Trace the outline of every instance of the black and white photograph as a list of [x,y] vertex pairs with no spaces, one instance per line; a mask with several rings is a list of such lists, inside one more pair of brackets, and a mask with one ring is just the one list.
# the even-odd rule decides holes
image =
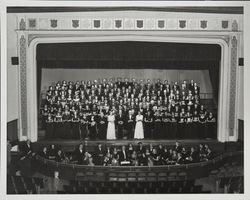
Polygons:
[[151,6],[101,6],[51,6],[19,6],[11,5],[6,7],[6,86],[7,90],[6,177],[6,196],[23,194],[27,196],[40,194],[67,195],[86,195],[165,194],[164,198],[174,194],[203,194],[245,194],[244,143],[244,86],[244,56],[249,53],[244,51],[245,22],[250,20],[245,17],[245,9],[244,5],[226,6],[165,6],[155,4]]

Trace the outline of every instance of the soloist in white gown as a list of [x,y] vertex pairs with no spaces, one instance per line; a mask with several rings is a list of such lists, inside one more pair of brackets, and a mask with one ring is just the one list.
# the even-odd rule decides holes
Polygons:
[[109,115],[108,117],[108,121],[107,136],[107,140],[109,140],[116,139],[115,128],[115,122],[114,124],[115,120],[115,116],[113,115]]
[[134,137],[136,139],[144,139],[143,122],[142,124],[143,119],[143,115],[137,115],[136,118],[136,124],[135,128]]

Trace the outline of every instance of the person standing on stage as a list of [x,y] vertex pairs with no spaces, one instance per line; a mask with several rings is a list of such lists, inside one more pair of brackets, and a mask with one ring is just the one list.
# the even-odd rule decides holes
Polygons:
[[88,121],[87,117],[85,113],[83,113],[82,116],[80,114],[80,139],[84,140],[85,139],[88,137]]
[[90,116],[89,127],[89,135],[90,139],[95,140],[97,135],[97,125],[94,113],[93,115]]
[[145,139],[151,139],[152,137],[153,120],[153,118],[151,114],[150,110],[148,110],[146,115],[144,119],[144,127]]
[[97,125],[98,129],[98,138],[103,140],[106,139],[107,127],[107,118],[105,117],[103,112],[101,110],[100,115],[98,119]]
[[121,109],[117,112],[119,112],[117,118],[116,117],[117,127],[117,138],[119,139],[123,139],[123,133],[125,121],[124,116]]
[[140,111],[138,111],[138,115],[136,117],[136,123],[134,137],[136,139],[144,139],[143,122],[142,124],[143,120],[143,116]]
[[133,137],[134,130],[135,124],[135,120],[133,114],[132,116],[132,112],[133,111],[129,110],[128,118],[127,121],[127,125],[126,123],[127,127],[127,133],[128,139],[132,139]]
[[115,126],[115,116],[112,110],[111,110],[109,115],[108,117],[108,121],[107,136],[107,140],[111,140],[116,139]]

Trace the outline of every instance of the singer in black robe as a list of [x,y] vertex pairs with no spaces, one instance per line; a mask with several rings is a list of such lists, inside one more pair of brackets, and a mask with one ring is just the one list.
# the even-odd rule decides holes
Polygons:
[[123,134],[124,136],[123,132],[125,124],[125,118],[123,114],[121,113],[119,113],[117,117],[116,115],[116,119],[117,125],[116,123],[117,131],[117,138],[119,139],[123,139]]
[[79,121],[80,121],[77,115],[76,115],[74,116],[73,116],[72,120],[71,124],[72,122],[72,135],[71,139],[79,139],[80,138],[79,127]]
[[46,120],[46,129],[45,138],[48,139],[53,139],[55,137],[54,134],[54,122],[52,118],[51,117],[47,117],[49,118]]
[[198,135],[199,135],[198,137],[202,139],[204,139],[206,136],[206,119],[205,114],[200,114],[199,119],[199,128],[198,132],[199,130]]
[[91,117],[90,115],[89,125],[88,130],[89,128],[89,136],[91,140],[95,140],[97,136],[97,125],[96,120],[94,115],[92,115]]
[[161,135],[161,139],[170,139],[170,133],[169,135],[170,128],[170,124],[169,120],[170,122],[168,115],[166,111],[162,118],[162,128]]
[[71,134],[72,136],[71,130],[72,132],[71,125],[71,117],[69,112],[65,112],[63,115],[63,123],[62,138],[65,139],[71,139]]
[[55,115],[54,124],[54,134],[55,138],[62,138],[63,127],[62,124],[63,124],[62,121],[62,117],[60,113],[57,113],[56,117]]
[[206,128],[207,129],[206,131],[207,135],[206,133],[206,138],[209,138],[216,139],[217,136],[216,131],[216,120],[212,113],[209,113],[209,115],[207,119]]
[[162,128],[162,116],[161,118],[160,113],[157,113],[154,119],[154,123],[153,138],[156,139],[160,139]]
[[171,120],[170,124],[171,122],[170,126],[170,130],[169,133],[170,131],[170,136],[172,139],[176,139],[177,137],[177,119],[174,114],[173,112],[171,119],[169,120]]
[[153,120],[153,118],[150,112],[147,112],[146,116],[144,118],[144,138],[147,139],[151,139],[152,137]]
[[84,140],[85,139],[88,137],[88,120],[85,114],[81,117],[80,118],[80,139]]

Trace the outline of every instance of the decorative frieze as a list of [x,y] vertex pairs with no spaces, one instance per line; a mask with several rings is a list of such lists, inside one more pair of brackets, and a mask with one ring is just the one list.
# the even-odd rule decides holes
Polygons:
[[159,19],[155,18],[95,18],[66,18],[68,17],[49,18],[19,17],[19,30],[52,30],[56,29],[61,30],[91,30],[89,29],[98,30],[180,30],[205,31],[209,30],[220,31],[239,31],[239,24],[238,19],[226,20],[210,19],[186,18],[163,18]]

